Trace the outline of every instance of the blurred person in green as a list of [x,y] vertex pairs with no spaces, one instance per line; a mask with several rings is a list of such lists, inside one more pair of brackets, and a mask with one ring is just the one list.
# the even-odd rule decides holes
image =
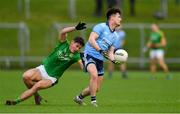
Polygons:
[[166,39],[164,33],[160,30],[158,25],[154,23],[151,25],[151,29],[152,31],[150,35],[150,38],[147,44],[147,48],[151,49],[150,50],[150,70],[152,74],[152,77],[150,78],[155,79],[156,77],[155,75],[157,67],[156,64],[158,63],[163,70],[166,74],[166,79],[171,79],[172,77],[169,72],[168,66],[166,64],[164,58],[164,49],[167,44]]
[[81,30],[86,28],[85,23],[79,23],[78,25],[70,27],[63,28],[60,32],[58,40],[59,40],[58,43],[54,49],[49,55],[49,56],[44,59],[41,66],[40,64],[38,67],[30,69],[24,72],[23,76],[23,80],[28,89],[21,94],[17,99],[13,100],[6,100],[6,105],[15,105],[25,100],[34,95],[35,103],[35,104],[40,105],[42,100],[42,98],[38,93],[39,90],[46,89],[51,87],[58,83],[58,80],[69,67],[73,64],[77,62],[79,63],[81,68],[83,69],[83,67],[80,56],[79,52],[82,47],[84,46],[84,42],[83,38],[78,36],[76,37],[70,42],[67,39],[67,33],[69,33],[77,30]]
[[[126,34],[124,30],[123,31],[122,26],[118,26],[120,27],[117,27],[115,33],[116,31],[117,36],[116,34],[117,37],[117,41],[115,43],[115,50],[123,48],[123,47],[125,44],[125,38]],[[123,79],[127,79],[128,78],[127,73],[126,67],[126,63],[121,64],[119,65],[119,69],[122,73],[122,77]],[[108,74],[109,78],[112,78],[114,68],[114,64],[110,61],[108,63]]]

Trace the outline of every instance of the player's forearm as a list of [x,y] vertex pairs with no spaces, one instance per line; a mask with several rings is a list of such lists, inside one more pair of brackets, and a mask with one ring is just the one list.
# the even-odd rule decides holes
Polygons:
[[65,34],[73,31],[76,30],[74,26],[70,27],[63,28],[60,32],[61,34]]
[[155,45],[157,48],[164,47],[165,45],[166,44],[159,43]]
[[81,69],[83,70],[83,66],[84,68],[82,61],[80,59],[78,62]]
[[67,37],[67,33],[71,32],[77,29],[74,28],[76,27],[68,27],[64,28],[60,31],[59,35],[59,39],[62,43],[63,42],[65,41]]
[[151,43],[149,41],[146,46],[147,48],[151,48]]
[[115,60],[114,59],[114,53],[111,51],[109,51],[108,56],[111,61]]
[[96,44],[96,40],[92,39],[89,39],[89,42],[93,48],[94,47],[97,51],[100,51],[101,49],[97,43]]

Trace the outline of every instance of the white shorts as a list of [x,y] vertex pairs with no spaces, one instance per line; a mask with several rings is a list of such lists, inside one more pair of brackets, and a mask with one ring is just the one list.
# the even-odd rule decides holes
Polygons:
[[165,57],[164,56],[164,51],[161,49],[157,49],[155,50],[151,50],[150,53],[150,58],[152,59],[157,58],[157,59]]
[[53,77],[49,76],[45,69],[44,65],[41,65],[35,68],[38,69],[40,71],[42,78],[43,79],[47,79],[51,80],[53,84],[57,81],[57,79]]

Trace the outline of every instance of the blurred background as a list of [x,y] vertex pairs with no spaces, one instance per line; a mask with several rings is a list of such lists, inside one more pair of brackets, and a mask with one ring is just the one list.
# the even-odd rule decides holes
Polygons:
[[[1,0],[0,3],[0,94],[0,111],[5,113],[10,112],[24,112],[22,113],[41,112],[79,112],[107,112],[144,112],[160,113],[169,112],[180,112],[180,76],[179,78],[180,62],[180,0]],[[113,74],[113,78],[109,80],[107,71],[108,61],[105,61],[105,80],[101,92],[98,93],[98,101],[100,105],[97,109],[93,109],[91,106],[83,107],[78,107],[72,100],[73,97],[87,85],[89,81],[89,77],[75,64],[63,74],[59,85],[45,91],[41,91],[41,95],[47,99],[49,103],[44,103],[40,106],[35,106],[33,100],[34,99],[28,100],[19,105],[10,108],[4,105],[4,101],[8,99],[16,98],[20,93],[26,89],[22,80],[22,73],[29,68],[35,67],[41,64],[44,57],[48,55],[56,45],[58,36],[58,31],[65,26],[73,26],[81,21],[87,23],[87,30],[79,31],[68,34],[69,41],[79,34],[87,41],[93,26],[98,23],[105,22],[106,20],[106,12],[109,7],[117,7],[121,8],[123,12],[122,21],[124,31],[126,32],[125,43],[124,49],[128,51],[129,57],[127,63],[128,80],[122,79],[120,71],[116,67],[116,71]],[[153,23],[158,23],[161,29],[165,34],[167,42],[167,46],[165,48],[165,59],[168,66],[173,77],[171,81],[165,78],[165,74],[158,66],[157,79],[155,80],[148,78],[152,75],[149,70],[149,52],[143,52],[143,48],[146,44],[149,38],[151,32],[150,25]],[[86,99],[87,104],[90,105],[89,99]]]
[[180,62],[180,53],[176,52],[180,49],[179,43],[180,33],[179,34],[180,26],[180,0],[114,0],[115,2],[113,4],[113,0],[108,3],[108,0],[6,0],[0,2],[0,68],[2,69],[25,68],[35,66],[41,63],[43,57],[48,55],[56,43],[58,35],[58,30],[65,26],[69,26],[76,25],[80,21],[86,22],[89,28],[79,33],[77,32],[69,34],[69,39],[71,39],[77,35],[81,35],[87,40],[90,32],[93,26],[98,23],[103,22],[106,20],[105,14],[108,8],[114,6],[121,8],[123,12],[123,26],[126,33],[126,44],[124,48],[128,51],[129,55],[128,64],[128,69],[147,69],[148,63],[148,57],[149,53],[143,53],[142,50],[146,43],[150,33],[150,24],[154,22],[159,24],[161,29],[163,30],[165,34],[167,39],[168,45],[165,50],[166,54],[166,60],[171,70],[178,70]]

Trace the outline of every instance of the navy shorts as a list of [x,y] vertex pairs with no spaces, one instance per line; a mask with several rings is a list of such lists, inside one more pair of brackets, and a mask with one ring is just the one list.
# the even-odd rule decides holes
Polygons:
[[80,54],[81,58],[82,62],[83,62],[84,69],[87,73],[87,66],[90,64],[95,64],[96,65],[97,73],[98,71],[98,76],[103,76],[104,74],[103,61],[95,58],[87,54],[82,53]]

